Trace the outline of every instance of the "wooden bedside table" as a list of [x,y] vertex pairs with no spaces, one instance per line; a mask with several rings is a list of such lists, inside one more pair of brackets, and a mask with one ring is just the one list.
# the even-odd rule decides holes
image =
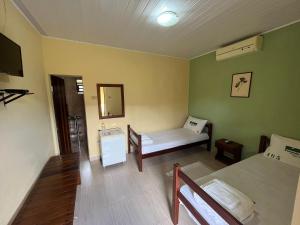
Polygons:
[[238,162],[241,160],[241,156],[243,145],[235,142],[234,141],[230,141],[229,143],[224,142],[228,139],[220,139],[215,142],[215,146],[217,149],[218,150],[216,155],[215,158],[216,159],[221,161],[228,165]]

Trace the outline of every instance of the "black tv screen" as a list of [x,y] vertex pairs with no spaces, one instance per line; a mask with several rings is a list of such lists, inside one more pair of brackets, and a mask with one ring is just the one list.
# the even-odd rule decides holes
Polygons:
[[2,74],[6,74],[16,76],[23,76],[22,60],[21,53],[21,47],[17,44],[11,40],[9,39],[1,33],[0,34],[0,75]]

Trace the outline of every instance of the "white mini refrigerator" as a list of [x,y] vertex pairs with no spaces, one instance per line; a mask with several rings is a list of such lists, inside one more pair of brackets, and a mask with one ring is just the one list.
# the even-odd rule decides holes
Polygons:
[[100,150],[102,162],[103,167],[104,167],[115,164],[125,162],[126,160],[125,137],[125,133],[119,128],[115,128],[113,129],[108,129],[100,131],[99,130],[100,140]]

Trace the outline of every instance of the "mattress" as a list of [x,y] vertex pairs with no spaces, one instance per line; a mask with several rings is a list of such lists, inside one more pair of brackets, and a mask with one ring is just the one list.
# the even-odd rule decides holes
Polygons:
[[179,146],[193,143],[208,140],[209,138],[208,134],[206,133],[197,134],[194,132],[188,129],[184,128],[177,128],[179,129],[175,129],[157,132],[148,133],[144,133],[153,140],[153,143],[151,144],[142,145],[142,153],[145,154],[154,152]]
[[[258,154],[247,159],[206,176],[195,181],[199,186],[214,178],[222,180],[244,193],[255,202],[255,213],[253,218],[245,224],[250,225],[287,225],[291,224],[294,203],[300,169],[281,162],[264,157],[263,154]],[[186,184],[180,188],[181,193],[185,196],[194,207],[199,211],[199,206],[193,197],[193,192]]]

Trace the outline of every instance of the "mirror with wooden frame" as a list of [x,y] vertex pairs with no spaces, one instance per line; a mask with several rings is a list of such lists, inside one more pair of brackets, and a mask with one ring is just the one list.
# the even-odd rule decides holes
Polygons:
[[102,119],[106,119],[111,118],[124,117],[125,115],[124,102],[124,89],[123,84],[97,84],[97,94],[98,100],[99,118]]

